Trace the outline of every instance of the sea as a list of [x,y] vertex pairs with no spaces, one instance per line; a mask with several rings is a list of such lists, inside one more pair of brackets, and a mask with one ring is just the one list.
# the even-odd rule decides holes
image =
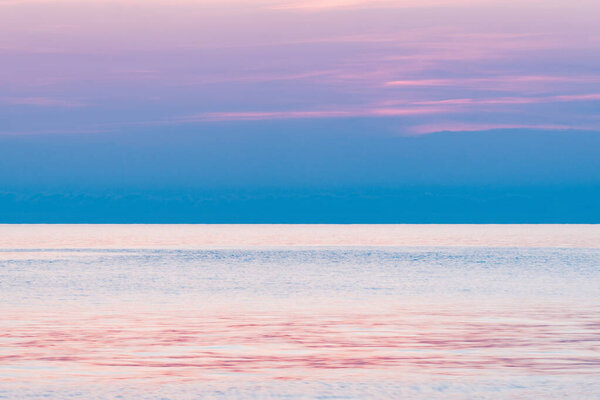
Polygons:
[[600,399],[600,225],[0,225],[0,399],[483,399]]

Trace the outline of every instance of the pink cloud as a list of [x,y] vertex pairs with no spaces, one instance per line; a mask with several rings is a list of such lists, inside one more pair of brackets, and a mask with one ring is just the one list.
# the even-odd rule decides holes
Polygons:
[[595,128],[591,127],[574,126],[554,124],[513,124],[491,123],[472,123],[450,122],[444,122],[442,123],[418,125],[410,128],[411,133],[418,134],[427,134],[446,131],[453,132],[480,131],[506,129],[527,129],[550,130],[568,130],[572,129],[583,130],[591,130]]
[[382,117],[420,115],[425,114],[436,114],[450,111],[449,108],[439,107],[406,107],[404,108],[374,108],[360,109],[338,110],[318,110],[296,111],[250,112],[214,112],[179,118],[179,122],[227,121],[267,120],[286,119],[295,119],[336,118],[369,117]]
[[[337,9],[388,8],[412,8],[445,7],[457,7],[469,5],[496,3],[501,3],[503,0],[406,0],[402,1],[394,0],[287,0],[280,0],[273,4],[268,8],[280,10],[294,10],[315,11]],[[528,0],[529,3],[535,3],[542,0]]]
[[320,0],[316,1],[314,0],[305,0],[303,1],[295,1],[281,2],[270,7],[269,8],[280,10],[309,10],[313,11],[318,10],[325,10],[329,9],[353,7],[360,6],[364,6],[369,1],[359,0]]
[[20,98],[10,98],[0,99],[0,103],[10,105],[38,106],[45,107],[81,107],[85,105],[85,104],[75,101],[65,100],[52,98],[42,97],[24,97]]
[[0,135],[7,135],[12,136],[16,135],[20,136],[27,135],[52,135],[63,134],[67,135],[74,134],[86,134],[105,133],[113,131],[108,128],[93,128],[86,128],[60,129],[38,130],[24,131],[0,131]]
[[399,80],[386,82],[386,86],[445,86],[454,84],[457,80],[441,79],[420,79],[416,80]]
[[600,76],[581,76],[577,77],[567,76],[522,75],[524,76],[503,76],[476,78],[459,78],[437,79],[424,79],[396,80],[385,82],[385,86],[467,86],[485,83],[496,83],[500,84],[507,83],[517,83],[521,84],[532,83],[562,82],[569,83],[577,82],[581,83],[590,82],[600,82]]
[[245,74],[233,76],[225,74],[221,76],[212,76],[196,78],[196,77],[187,78],[185,81],[186,84],[195,84],[199,85],[220,83],[239,82],[264,82],[285,81],[289,80],[291,81],[317,79],[330,76],[338,76],[342,72],[338,70],[318,70],[314,71],[309,71],[285,74],[277,73],[267,73]]
[[469,99],[471,98],[459,99],[436,100],[418,101],[411,104],[424,105],[456,105],[499,104],[528,104],[549,103],[560,102],[583,101],[591,101],[600,100],[600,93],[592,93],[590,94],[578,94],[554,96],[532,97],[504,97],[484,99]]
[[554,99],[556,99],[556,101],[589,101],[600,100],[600,93],[595,93],[593,94],[584,94],[570,95],[566,95],[554,96]]
[[594,93],[590,94],[559,95],[555,96],[525,97],[511,97],[489,98],[476,99],[470,98],[461,98],[437,100],[412,101],[400,100],[392,100],[381,102],[380,105],[395,105],[399,104],[406,105],[435,105],[439,106],[486,105],[491,105],[504,104],[508,105],[515,104],[533,104],[559,102],[590,101],[600,100],[600,93]]
[[206,113],[196,116],[182,118],[181,121],[187,121],[191,122],[200,121],[215,121],[238,120],[259,120],[282,119],[322,118],[333,118],[348,117],[352,116],[352,113],[345,111],[280,111],[278,112],[222,112]]

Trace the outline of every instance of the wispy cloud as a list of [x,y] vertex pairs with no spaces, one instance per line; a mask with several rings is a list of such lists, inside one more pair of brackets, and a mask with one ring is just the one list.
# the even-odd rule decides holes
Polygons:
[[178,118],[176,121],[181,122],[229,121],[267,120],[288,119],[304,119],[337,118],[372,117],[382,117],[405,116],[429,114],[436,114],[451,111],[448,107],[391,107],[387,108],[348,109],[336,110],[317,110],[295,111],[272,111],[266,112],[262,111],[250,112],[217,112],[205,113]]
[[[296,10],[313,11],[343,9],[380,8],[412,8],[435,7],[458,7],[468,5],[498,3],[503,0],[287,0],[280,0],[269,6],[270,9],[285,10]],[[542,0],[525,0],[530,3],[536,3]]]
[[[583,94],[561,95],[551,96],[529,97],[511,97],[489,98],[476,99],[470,98],[462,98],[439,100],[430,100],[413,102],[410,104],[421,105],[500,105],[504,104],[508,105],[529,104],[560,102],[594,101],[600,100],[600,93],[592,93],[590,94]],[[406,103],[401,101],[389,101],[385,104],[393,104]]]
[[64,107],[68,108],[81,107],[85,106],[85,104],[77,101],[68,100],[44,97],[13,97],[9,98],[0,98],[0,104],[11,105],[29,106],[50,107]]
[[108,128],[100,128],[87,127],[83,128],[58,129],[38,130],[24,130],[20,131],[16,130],[4,131],[0,130],[0,135],[13,136],[40,135],[61,135],[88,134],[105,133],[114,131],[114,129]]
[[398,80],[386,82],[386,86],[446,86],[450,85],[457,84],[458,80],[444,79],[414,79],[412,80]]
[[292,1],[282,2],[272,5],[268,8],[280,10],[309,10],[313,11],[318,10],[322,10],[363,6],[367,5],[370,1],[362,0],[307,0],[303,1]]
[[470,132],[496,130],[519,129],[552,130],[595,130],[599,129],[591,126],[564,125],[558,124],[529,124],[507,123],[476,123],[454,122],[441,122],[443,123],[425,124],[414,126],[408,129],[410,133],[417,134],[428,134],[442,132]]
[[195,84],[199,85],[225,83],[236,82],[244,83],[265,82],[290,81],[296,81],[313,79],[331,76],[336,76],[342,73],[340,70],[319,70],[315,71],[309,71],[284,74],[286,73],[256,73],[242,74],[235,76],[224,74],[220,76],[198,77],[194,77],[186,78],[186,84]]
[[519,75],[517,76],[500,76],[486,77],[464,78],[425,79],[414,79],[396,80],[385,82],[386,86],[396,87],[425,86],[469,86],[489,83],[493,84],[514,83],[518,84],[539,83],[550,83],[554,82],[563,83],[571,83],[600,82],[600,76],[561,76],[539,75]]

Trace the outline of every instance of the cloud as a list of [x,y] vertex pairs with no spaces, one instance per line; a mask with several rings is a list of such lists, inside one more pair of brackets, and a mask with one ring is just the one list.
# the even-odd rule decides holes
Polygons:
[[50,107],[64,107],[68,108],[77,107],[82,107],[86,104],[76,101],[66,100],[53,98],[41,97],[14,97],[12,98],[8,98],[0,99],[0,104],[11,105],[29,106]]
[[105,133],[114,131],[114,129],[104,128],[93,128],[89,127],[87,128],[58,129],[38,130],[16,131],[0,131],[0,135],[14,136],[35,135],[57,135],[86,134]]
[[514,83],[518,84],[559,82],[560,83],[573,83],[600,82],[600,76],[558,76],[536,75],[523,75],[519,76],[501,76],[489,77],[467,78],[422,79],[396,80],[385,82],[385,86],[409,87],[412,86],[475,86],[484,83],[499,84]]
[[595,93],[591,94],[586,94],[566,95],[554,96],[553,98],[557,101],[566,101],[564,102],[573,101],[591,101],[600,100],[600,93]]
[[391,81],[384,83],[388,86],[446,86],[456,84],[458,80],[444,79],[416,79],[414,80],[399,80]]
[[261,111],[253,112],[216,112],[206,113],[178,118],[177,122],[197,122],[220,121],[241,121],[264,120],[291,119],[308,119],[331,118],[377,117],[409,116],[412,115],[435,114],[451,111],[448,107],[410,107],[398,108],[390,107],[388,108],[373,108],[359,109],[337,110],[317,110],[295,111],[273,111],[265,112]]
[[419,125],[409,128],[409,132],[416,134],[428,134],[440,132],[456,132],[479,131],[497,130],[506,129],[525,129],[548,130],[595,130],[599,128],[580,126],[575,126],[556,124],[536,124],[498,123],[475,123],[453,122],[444,122],[440,123]]
[[[591,94],[584,94],[562,95],[551,96],[531,97],[512,97],[490,98],[477,99],[469,98],[461,98],[441,100],[432,100],[411,102],[411,104],[420,105],[489,105],[504,104],[508,105],[515,104],[533,104],[559,102],[593,101],[600,101],[600,93],[593,93]],[[390,101],[385,104],[394,104],[394,101]],[[401,102],[396,102],[397,104]]]
[[234,76],[230,74],[224,74],[220,76],[196,77],[186,78],[184,83],[192,85],[200,85],[236,82],[245,83],[288,81],[294,81],[324,78],[341,74],[340,70],[317,70],[315,71],[309,71],[294,73],[266,73],[244,74]]
[[[319,11],[340,9],[387,8],[418,8],[441,7],[459,7],[469,5],[487,5],[495,3],[501,4],[507,0],[294,0],[282,1],[280,0],[270,5],[268,8],[279,10]],[[541,3],[541,0],[526,0],[522,2],[533,3]]]
[[352,7],[365,6],[370,2],[363,0],[320,0],[316,1],[306,0],[304,1],[292,1],[284,2],[270,6],[271,9],[284,10],[312,10],[310,11]]

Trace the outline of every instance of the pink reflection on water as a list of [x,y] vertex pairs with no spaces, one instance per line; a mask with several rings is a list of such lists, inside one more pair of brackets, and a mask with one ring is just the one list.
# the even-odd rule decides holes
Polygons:
[[134,309],[118,312],[106,310],[93,313],[73,308],[52,311],[36,309],[0,309],[0,364],[4,366],[0,382],[21,382],[77,378],[92,382],[142,380],[161,382],[228,379],[297,380],[322,380],[370,376],[374,377],[431,375],[472,376],[518,370],[523,373],[550,375],[600,375],[600,309],[592,307],[575,311],[568,308],[535,306],[521,309],[505,308],[467,310],[447,307],[430,308],[382,307],[381,311],[365,312],[359,306],[356,310],[282,309],[275,311],[239,310],[174,309],[150,310]]

